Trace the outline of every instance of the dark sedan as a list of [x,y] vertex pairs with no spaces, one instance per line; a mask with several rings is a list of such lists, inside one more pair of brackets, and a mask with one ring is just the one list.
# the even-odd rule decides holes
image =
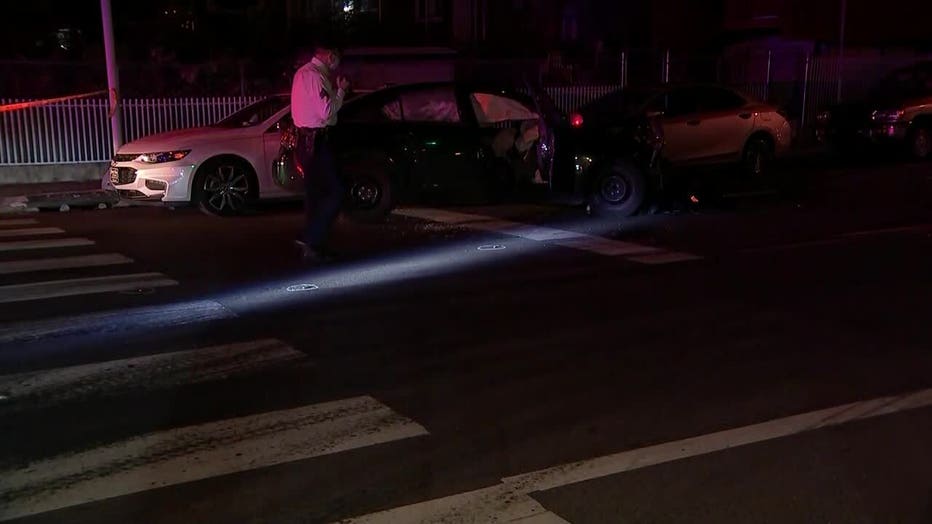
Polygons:
[[[431,83],[391,87],[355,99],[342,108],[333,138],[347,180],[349,208],[355,215],[370,218],[382,217],[399,203],[428,202],[466,203],[492,201],[522,195],[545,195],[587,204],[599,212],[625,216],[638,212],[657,183],[653,165],[663,140],[659,129],[644,118],[586,124],[578,114],[568,117],[559,111],[542,90],[530,88],[519,90],[472,86],[460,83]],[[288,163],[279,161],[280,169]]]

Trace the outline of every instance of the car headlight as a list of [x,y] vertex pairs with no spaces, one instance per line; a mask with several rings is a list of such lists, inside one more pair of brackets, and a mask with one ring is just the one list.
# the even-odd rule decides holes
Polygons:
[[905,112],[902,110],[894,110],[884,111],[878,110],[873,112],[872,116],[872,120],[876,122],[885,123],[894,123],[899,121],[903,117]]
[[179,150],[177,151],[159,152],[142,154],[136,160],[140,162],[153,164],[170,162],[180,160],[186,157],[190,152],[190,150]]

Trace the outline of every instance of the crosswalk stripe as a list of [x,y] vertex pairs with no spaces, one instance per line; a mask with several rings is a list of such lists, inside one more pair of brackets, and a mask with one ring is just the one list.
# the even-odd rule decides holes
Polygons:
[[81,365],[0,376],[0,390],[7,397],[0,407],[0,414],[46,407],[93,397],[110,397],[130,391],[151,391],[230,378],[308,359],[305,354],[278,340],[269,339],[180,351]]
[[0,242],[0,252],[5,252],[27,250],[86,246],[95,245],[94,241],[84,238],[63,238],[63,239],[37,240]]
[[617,256],[640,255],[663,252],[661,249],[634,243],[619,241],[598,237],[586,236],[586,237],[575,239],[561,240],[554,243],[562,246],[591,252],[608,256]]
[[5,220],[0,220],[0,227],[8,227],[19,226],[39,224],[36,219],[7,219]]
[[699,260],[703,257],[689,253],[671,252],[662,252],[654,254],[629,258],[633,261],[644,264],[653,265],[659,265]]
[[101,312],[18,323],[6,326],[0,325],[0,347],[12,347],[18,344],[47,340],[53,342],[71,337],[88,336],[99,336],[104,333],[112,337],[129,330],[156,330],[168,327],[179,328],[183,326],[199,324],[236,317],[234,313],[215,301],[203,300]]
[[52,227],[46,227],[42,228],[31,228],[9,229],[0,229],[0,238],[9,237],[15,237],[38,236],[60,234],[66,233],[63,229]]
[[493,217],[427,208],[404,208],[393,212],[397,215],[460,226],[475,230],[494,232],[541,242],[546,242],[565,247],[607,256],[623,256],[634,262],[655,265],[702,259],[699,255],[671,252],[661,248],[606,238],[573,231],[528,224]]
[[135,290],[133,289],[162,287],[178,285],[177,281],[168,278],[160,273],[141,273],[133,274],[50,281],[4,286],[0,286],[0,303],[9,303],[89,294]]
[[551,467],[502,479],[500,484],[382,511],[343,521],[348,524],[471,522],[524,522],[528,518],[554,519],[555,515],[545,515],[546,510],[532,499],[530,494],[607,477],[658,465],[732,449],[853,422],[932,406],[932,388],[911,393],[856,402],[745,426],[624,451]]
[[423,426],[395,412],[370,396],[353,398],[156,432],[84,451],[34,462],[25,467],[0,472],[0,500],[5,505],[1,519],[11,519],[168,486],[308,459],[430,434]]
[[119,254],[102,254],[93,255],[37,259],[0,262],[0,274],[22,273],[64,269],[68,269],[114,265],[132,263],[132,259]]

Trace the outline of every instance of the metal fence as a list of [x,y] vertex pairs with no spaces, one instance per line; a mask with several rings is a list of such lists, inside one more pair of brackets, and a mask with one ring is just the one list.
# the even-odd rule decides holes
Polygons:
[[[106,162],[112,157],[112,146],[108,102],[105,98],[74,101],[0,113],[0,165],[53,164]],[[128,142],[147,135],[183,128],[209,125],[242,108],[261,99],[261,97],[225,97],[221,98],[147,99],[130,99],[122,101],[124,137]],[[0,100],[0,105],[21,102],[25,100]]]
[[[0,165],[16,165],[93,163],[109,161],[112,156],[112,146],[107,99],[89,99],[0,113]],[[242,97],[153,99],[130,99],[122,101],[122,111],[124,138],[127,142],[148,135],[184,128],[209,125],[262,98],[263,97]],[[570,111],[616,89],[621,86],[578,86],[548,89],[561,111]],[[24,100],[0,100],[0,105]]]

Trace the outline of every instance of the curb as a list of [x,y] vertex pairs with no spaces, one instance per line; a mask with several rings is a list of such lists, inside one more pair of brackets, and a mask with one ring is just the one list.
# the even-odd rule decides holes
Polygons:
[[0,198],[0,214],[20,213],[56,209],[60,211],[67,211],[74,207],[81,208],[91,208],[104,209],[114,207],[122,204],[118,192],[105,190],[88,190],[86,191],[77,191],[14,196]]

